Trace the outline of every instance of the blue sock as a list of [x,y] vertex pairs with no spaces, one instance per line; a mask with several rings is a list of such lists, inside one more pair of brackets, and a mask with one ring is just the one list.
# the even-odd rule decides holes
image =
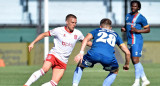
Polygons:
[[140,73],[141,77],[145,76],[144,70],[142,65],[139,61],[140,69],[141,75]]
[[134,64],[135,70],[135,79],[140,79],[141,73],[141,63],[140,62],[136,64]]
[[110,73],[109,73],[105,80],[104,79],[103,86],[111,86],[111,85],[114,81],[117,75],[118,74]]
[[76,69],[74,73],[73,79],[73,83],[79,84],[79,82],[80,82],[83,70],[84,69],[80,67],[76,67]]
[[143,81],[147,80],[147,78],[144,71],[142,64],[140,62],[140,66],[141,72],[140,77],[141,77]]

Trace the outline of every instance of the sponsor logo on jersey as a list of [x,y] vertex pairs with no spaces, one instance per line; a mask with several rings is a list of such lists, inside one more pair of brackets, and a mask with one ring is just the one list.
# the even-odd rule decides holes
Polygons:
[[129,25],[136,26],[136,23],[132,23],[129,22],[125,24]]
[[125,23],[128,25],[135,25],[133,23],[127,22],[129,23]]
[[73,47],[73,44],[62,41],[62,45],[65,46]]

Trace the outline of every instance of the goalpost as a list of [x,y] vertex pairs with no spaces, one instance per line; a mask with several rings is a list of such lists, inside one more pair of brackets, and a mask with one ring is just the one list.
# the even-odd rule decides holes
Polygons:
[[[48,0],[44,0],[44,32],[47,32],[49,29],[48,16]],[[44,61],[49,51],[49,37],[45,37],[44,40]]]

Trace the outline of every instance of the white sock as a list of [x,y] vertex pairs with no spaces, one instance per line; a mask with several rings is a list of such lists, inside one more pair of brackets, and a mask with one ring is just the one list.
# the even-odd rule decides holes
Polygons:
[[51,81],[43,84],[40,86],[57,86],[57,83],[52,80]]
[[140,79],[135,79],[135,83],[139,83],[140,81]]
[[57,86],[57,83],[52,80],[49,82],[53,85],[51,86]]
[[25,84],[26,85],[30,86],[31,84],[37,80],[43,75],[46,73],[42,70],[44,69],[39,69],[41,70],[36,71],[33,73]]
[[144,81],[148,80],[146,76],[141,77],[142,79],[142,81]]
[[78,84],[77,83],[73,83],[73,85],[71,86],[78,86]]

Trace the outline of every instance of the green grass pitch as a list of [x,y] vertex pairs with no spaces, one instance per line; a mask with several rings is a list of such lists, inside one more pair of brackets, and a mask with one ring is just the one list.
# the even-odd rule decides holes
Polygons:
[[[41,66],[9,66],[7,67],[0,67],[0,86],[23,86],[23,85],[28,79],[33,72],[41,68]],[[101,65],[97,64],[94,68],[88,68],[84,70],[82,78],[80,82],[79,86],[102,86],[103,81],[108,74],[109,72],[103,71]],[[123,71],[122,68],[123,65],[120,65],[120,69],[116,79],[113,84],[112,86],[130,86],[133,84],[134,80],[134,68],[132,64],[130,64],[130,70],[128,71]],[[160,64],[153,64],[147,63],[149,64],[143,64],[145,72],[148,78],[151,82],[151,85],[149,86],[160,86]],[[67,69],[61,81],[60,81],[58,86],[72,86],[72,81],[73,75],[76,65],[69,65],[68,64]],[[39,79],[39,80],[32,84],[32,86],[41,86],[41,84],[42,84],[49,81],[51,78],[52,72],[50,69],[50,71]]]

